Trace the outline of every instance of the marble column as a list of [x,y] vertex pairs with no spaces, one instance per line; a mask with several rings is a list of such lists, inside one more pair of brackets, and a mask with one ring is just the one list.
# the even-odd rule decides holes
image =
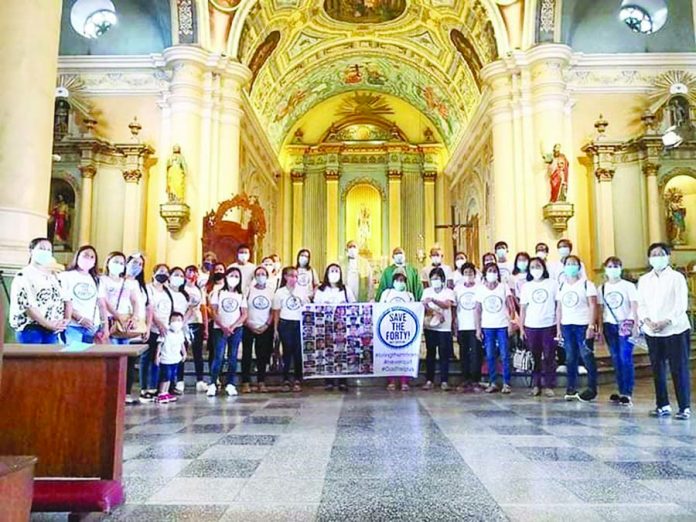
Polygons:
[[[32,238],[46,235],[51,172],[54,108],[62,0],[0,1],[0,67],[4,72],[0,77],[0,117],[3,129],[0,136],[0,267],[15,268],[25,265],[28,258],[28,244]],[[18,183],[29,189],[19,191]]]
[[424,199],[423,203],[424,215],[424,238],[426,252],[435,244],[435,209],[436,205],[435,194],[435,185],[437,176],[437,172],[433,171],[426,171],[422,172],[424,188]]
[[389,258],[393,249],[402,245],[401,222],[401,182],[403,174],[399,169],[388,172],[388,195],[389,217],[389,252],[385,254]]
[[326,250],[327,254],[326,261],[328,263],[338,261],[338,257],[339,247],[338,249],[339,209],[338,201],[339,199],[339,170],[327,169],[324,174],[326,186]]
[[304,190],[304,182],[305,174],[301,171],[291,171],[292,187],[292,247],[291,258],[285,260],[286,265],[294,264],[296,254],[303,246],[304,208],[303,194]]
[[79,167],[82,179],[80,212],[79,245],[91,244],[91,239],[92,210],[93,202],[93,180],[97,172],[96,167],[92,164],[84,164]]
[[643,171],[646,177],[648,226],[648,235],[649,243],[659,242],[663,240],[660,211],[661,213],[662,204],[659,192],[658,179],[658,175],[660,164],[649,161],[644,164]]

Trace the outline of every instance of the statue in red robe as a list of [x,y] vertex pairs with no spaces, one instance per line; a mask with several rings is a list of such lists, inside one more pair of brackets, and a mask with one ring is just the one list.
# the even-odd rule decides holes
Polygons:
[[566,156],[561,151],[561,144],[554,145],[552,154],[544,154],[544,160],[547,164],[547,172],[549,177],[550,189],[551,189],[550,198],[551,203],[567,201],[568,179],[568,168],[569,164]]

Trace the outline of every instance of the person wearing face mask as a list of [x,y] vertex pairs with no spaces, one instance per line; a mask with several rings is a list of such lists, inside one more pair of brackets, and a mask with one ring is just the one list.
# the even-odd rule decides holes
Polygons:
[[209,332],[207,345],[208,355],[208,363],[210,369],[214,359],[215,349],[215,345],[212,333],[214,329],[214,324],[211,301],[212,296],[224,286],[226,269],[225,265],[223,263],[217,262],[213,267],[210,277],[205,287],[207,315],[209,320],[208,325],[208,332]]
[[224,365],[225,357],[227,357],[228,369],[225,391],[228,396],[234,396],[238,394],[235,384],[239,345],[242,339],[243,326],[248,316],[247,300],[242,291],[242,274],[238,268],[230,267],[226,273],[223,287],[211,296],[212,315],[214,322],[213,336],[215,348],[215,355],[211,369],[210,382],[207,393],[210,398],[217,394],[217,382]]
[[237,258],[236,262],[231,264],[230,267],[234,267],[239,269],[242,275],[242,291],[245,295],[253,281],[256,266],[250,261],[251,257],[250,247],[246,244],[240,244],[237,249]]
[[[481,261],[481,267],[485,267],[491,264],[497,265],[497,258],[495,254],[490,252],[486,252],[488,253],[483,254]],[[479,279],[481,283],[486,283],[486,278],[483,270],[479,275]]]
[[[558,261],[548,262],[547,263],[548,270],[551,278],[560,284],[565,281],[566,276],[564,268],[566,258],[572,254],[573,246],[571,241],[567,239],[560,239],[557,244],[559,259]],[[584,264],[581,261],[579,276],[582,280],[587,278]]]
[[598,294],[598,302],[602,310],[601,318],[603,325],[603,334],[611,355],[615,371],[618,393],[610,395],[610,402],[627,406],[632,406],[632,395],[634,384],[633,346],[629,338],[638,336],[638,325],[637,314],[638,300],[636,286],[632,283],[622,278],[622,261],[617,257],[611,256],[604,263],[606,282],[600,286]]
[[106,308],[103,301],[98,299],[99,285],[99,279],[97,269],[98,258],[96,250],[91,246],[87,245],[79,248],[67,270],[58,276],[65,293],[70,299],[72,303],[72,317],[64,333],[66,344],[72,344],[82,342],[92,344],[97,338],[102,342],[108,342],[109,333]]
[[538,258],[542,259],[546,263],[548,257],[549,249],[548,245],[545,243],[541,242],[536,244],[535,249],[535,256]]
[[[275,292],[272,305],[274,330],[274,339],[279,338],[283,348],[282,356],[283,362],[283,392],[301,392],[302,374],[303,367],[302,362],[301,327],[302,309],[309,301],[305,294],[299,291],[298,284],[298,270],[294,267],[285,267],[281,274],[281,281],[279,289]],[[291,384],[289,377],[291,365],[294,369],[294,383]]]
[[[99,281],[98,299],[103,303],[110,328],[110,343],[120,345],[128,344],[130,339],[125,333],[132,328],[134,320],[134,312],[138,309],[137,295],[132,286],[128,284],[125,277],[126,265],[126,256],[120,252],[111,252],[106,259],[104,267],[104,274],[100,276]],[[117,320],[120,324],[120,328],[112,327]]]
[[278,288],[279,282],[279,274],[276,270],[275,263],[272,256],[268,256],[264,258],[263,257],[261,265],[266,271],[268,279],[266,285],[274,291]]
[[511,378],[509,354],[509,336],[511,332],[511,320],[514,307],[510,290],[508,286],[502,282],[501,275],[497,264],[489,264],[484,267],[485,282],[478,287],[476,297],[476,322],[477,338],[484,343],[489,376],[489,384],[485,391],[487,393],[493,393],[498,391],[496,366],[498,358],[496,352],[498,352],[502,363],[503,373],[503,380],[502,393],[507,394],[511,393],[510,382]]
[[442,249],[435,245],[430,251],[430,264],[426,265],[421,271],[421,280],[424,287],[429,286],[430,276],[430,272],[435,268],[440,268],[444,271],[446,280],[449,283],[452,279],[452,270],[450,266],[443,263]]
[[687,313],[688,307],[688,286],[683,275],[670,267],[670,247],[663,243],[653,243],[648,250],[648,260],[652,270],[641,277],[638,282],[638,316],[647,342],[652,369],[656,396],[656,408],[649,413],[653,416],[660,417],[670,416],[672,412],[667,387],[666,365],[668,361],[679,409],[674,418],[687,421],[690,417],[690,366],[689,362],[690,346],[690,325]]
[[[153,313],[144,276],[145,257],[139,253],[134,253],[126,259],[124,293],[129,290],[135,301],[128,326],[129,336],[129,342],[135,344],[146,344],[149,339]],[[126,388],[126,404],[137,404],[131,395],[135,377],[135,365],[141,357],[128,357]],[[140,365],[139,380],[141,389],[138,401],[146,403],[154,401],[154,395],[147,390],[148,373]]]
[[373,273],[371,265],[367,260],[360,256],[356,242],[351,240],[346,243],[346,258],[342,264],[342,271],[345,276],[345,284],[352,292],[359,302],[365,302],[372,301],[374,297]]
[[[414,295],[407,290],[407,283],[406,272],[401,268],[397,268],[393,273],[393,277],[390,288],[388,288],[381,294],[379,303],[392,303],[415,302]],[[408,382],[410,377],[406,376],[399,377],[401,391],[408,391],[409,387]],[[396,391],[397,377],[389,377],[387,391]]]
[[[564,400],[570,401],[576,398],[583,402],[589,402],[597,398],[597,370],[594,352],[594,342],[596,334],[597,312],[597,291],[595,285],[586,279],[581,278],[581,260],[576,256],[570,255],[565,258],[564,273],[564,281],[560,284],[556,299],[557,303],[557,337],[562,340],[566,354],[567,378],[567,388]],[[582,358],[587,370],[587,389],[577,393],[578,367],[579,358]]]
[[180,313],[175,311],[171,314],[167,330],[163,332],[159,339],[155,356],[155,362],[160,369],[160,379],[157,397],[155,398],[155,402],[161,404],[176,402],[177,397],[169,392],[170,388],[177,378],[178,368],[185,358],[186,354],[186,339],[184,331],[184,316]]
[[446,286],[446,276],[443,268],[437,267],[431,270],[429,276],[429,286],[424,290],[421,300],[425,308],[424,329],[426,348],[426,382],[423,386],[423,390],[433,390],[437,357],[439,351],[439,360],[441,387],[442,391],[449,391],[449,361],[452,354],[452,330],[453,326],[452,317],[452,308],[455,304],[456,300],[454,292]]
[[451,274],[451,280],[449,281],[453,289],[462,282],[463,278],[463,266],[468,262],[468,258],[464,252],[457,252],[455,255],[455,267]]
[[482,350],[480,342],[476,336],[476,297],[478,285],[475,266],[471,263],[466,263],[460,268],[461,278],[454,289],[456,304],[456,327],[462,373],[462,381],[458,388],[459,392],[479,392],[483,389],[479,384],[481,380]]
[[509,249],[508,244],[504,241],[498,241],[494,247],[496,262],[500,270],[501,278],[503,282],[509,281],[512,277],[512,273],[515,267],[513,263],[508,260],[508,255]]
[[[356,302],[355,296],[352,290],[343,282],[341,266],[336,263],[332,263],[327,266],[322,283],[318,288],[314,300],[314,304],[337,304],[352,303]],[[332,391],[336,385],[340,391],[348,390],[344,379],[325,379],[325,390]]]
[[29,265],[21,269],[12,281],[9,315],[10,326],[15,330],[17,342],[23,344],[56,344],[60,342],[59,335],[65,330],[72,315],[72,305],[54,272],[55,260],[52,254],[52,245],[47,238],[36,238],[29,244],[30,258]]
[[530,395],[535,397],[542,395],[549,398],[555,397],[554,389],[556,385],[556,326],[557,322],[556,297],[558,290],[558,286],[554,280],[550,279],[545,261],[537,257],[530,260],[530,268],[526,276],[527,282],[521,287],[520,302],[520,334],[534,358],[534,367],[532,371],[532,388]]
[[215,266],[217,262],[217,258],[214,252],[208,252],[204,253],[200,272],[198,279],[198,285],[202,287],[206,286],[210,278],[210,274],[212,273]]
[[[168,289],[172,298],[173,311],[181,314],[184,320],[184,332],[186,339],[187,346],[190,339],[187,338],[189,322],[193,314],[193,307],[191,302],[191,298],[186,289],[186,282],[185,273],[183,269],[179,267],[174,267],[170,270],[169,285]],[[175,383],[172,387],[171,394],[176,395],[182,395],[185,389],[184,376],[184,368],[185,356],[184,359],[180,362]]]
[[528,273],[530,260],[530,256],[525,252],[520,252],[515,255],[514,265],[509,282],[511,289],[516,300],[519,301],[522,288],[528,279]]
[[198,285],[198,268],[194,265],[188,265],[185,270],[185,277],[186,281],[184,290],[188,296],[190,308],[190,315],[188,323],[188,336],[190,340],[191,349],[193,354],[196,377],[196,392],[207,392],[207,385],[204,380],[203,344],[208,340],[208,316],[206,303],[207,297],[205,293],[205,288]]
[[377,301],[381,301],[382,293],[386,290],[392,288],[392,283],[394,279],[394,274],[397,269],[401,270],[405,274],[406,280],[406,290],[412,294],[415,300],[420,301],[423,293],[423,285],[417,270],[412,266],[407,264],[404,250],[400,247],[396,247],[393,251],[392,256],[393,264],[386,267],[382,273],[377,291],[375,297]]
[[142,391],[140,397],[140,402],[151,402],[155,399],[159,382],[159,369],[155,357],[160,336],[167,332],[169,319],[174,309],[174,301],[168,285],[169,279],[169,267],[165,264],[159,264],[154,267],[153,281],[147,285],[148,298],[151,305],[150,324],[150,333],[147,343],[149,348],[140,355],[140,379]]
[[318,275],[315,269],[311,265],[311,252],[307,249],[301,249],[298,253],[296,267],[298,277],[297,282],[297,294],[305,297],[310,301],[313,299],[314,293],[319,283]]
[[270,283],[268,269],[263,265],[256,268],[254,276],[254,283],[250,286],[247,296],[248,316],[243,328],[242,343],[242,380],[241,393],[248,393],[252,391],[250,384],[251,380],[252,351],[255,352],[258,391],[266,394],[268,390],[265,383],[267,367],[270,361],[273,348],[273,335],[271,307],[275,289]]

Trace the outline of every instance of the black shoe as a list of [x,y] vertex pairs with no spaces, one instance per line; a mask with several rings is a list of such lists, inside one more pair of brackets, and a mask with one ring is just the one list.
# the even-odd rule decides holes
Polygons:
[[623,406],[629,406],[629,407],[633,405],[632,400],[630,396],[621,396],[620,399],[620,404]]
[[689,420],[690,418],[691,412],[690,408],[686,408],[686,409],[680,411],[676,414],[675,414],[674,418],[678,420]]
[[621,396],[618,394],[615,393],[610,395],[609,401],[613,403],[620,403],[621,401]]
[[142,403],[149,403],[154,402],[156,395],[146,391],[141,391],[139,397],[139,401]]
[[578,395],[576,390],[571,389],[567,389],[565,393],[564,398],[566,401],[571,401],[578,398]]
[[598,395],[596,391],[588,388],[589,389],[584,390],[579,394],[578,395],[578,399],[582,402],[589,402],[593,401],[597,398],[597,394]]

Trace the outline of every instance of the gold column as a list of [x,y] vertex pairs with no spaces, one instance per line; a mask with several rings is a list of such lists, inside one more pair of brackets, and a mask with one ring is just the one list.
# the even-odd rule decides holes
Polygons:
[[327,263],[333,262],[338,260],[338,230],[339,226],[338,219],[339,215],[338,200],[339,171],[327,169],[324,174],[326,182],[326,239]]
[[91,244],[92,205],[93,199],[93,180],[97,170],[93,164],[86,164],[79,167],[82,178],[80,216],[79,239],[79,245]]
[[389,252],[385,255],[389,258],[393,249],[402,245],[401,228],[401,182],[403,174],[400,170],[388,171],[388,193],[389,215]]
[[[4,72],[0,77],[0,170],[0,266],[17,268],[26,264],[28,257],[28,243],[32,238],[46,235],[50,185],[54,107],[62,1],[57,0],[0,1],[0,66]],[[18,190],[18,182],[27,190]]]
[[437,175],[436,171],[425,171],[422,173],[424,186],[424,238],[426,250],[430,248],[435,242],[435,186]]
[[657,177],[660,166],[659,164],[649,161],[644,166],[643,170],[646,177],[647,193],[648,234],[649,243],[662,241],[663,237],[660,216],[660,211],[662,207],[659,192],[658,181]]
[[305,174],[301,171],[291,171],[293,204],[292,207],[292,248],[291,257],[285,261],[287,265],[294,264],[296,254],[303,246],[304,207],[303,198],[304,180]]
[[613,192],[612,183],[614,175],[614,168],[599,168],[595,170],[595,175],[598,182],[598,244],[600,255],[599,262],[603,262],[609,256],[616,255],[614,230],[613,199]]
[[283,239],[281,257],[284,265],[288,265],[288,262],[292,263],[292,239],[293,235],[292,218],[292,211],[293,185],[290,173],[283,172],[282,177],[283,217]]

